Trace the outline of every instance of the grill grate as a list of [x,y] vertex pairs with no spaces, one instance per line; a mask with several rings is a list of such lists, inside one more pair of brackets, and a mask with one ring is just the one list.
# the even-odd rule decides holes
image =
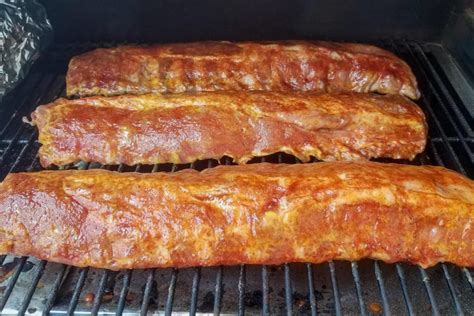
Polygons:
[[[364,315],[376,313],[392,314],[474,314],[474,283],[470,269],[441,264],[427,270],[402,263],[392,265],[370,260],[355,262],[329,262],[325,264],[286,264],[282,266],[240,266],[203,268],[130,270],[115,272],[104,270],[74,267],[23,257],[0,256],[2,268],[0,283],[0,310],[4,313],[34,314],[38,313],[65,314],[84,313],[88,314],[159,313],[182,313],[247,314],[301,313],[310,315],[325,314],[359,314]],[[399,55],[411,65],[419,81],[422,97],[419,103],[427,116],[430,129],[430,136],[426,152],[410,163],[442,165],[474,178],[474,132],[466,110],[471,104],[463,104],[443,72],[443,67],[431,52],[432,44],[402,41],[390,41],[376,43]],[[39,146],[36,129],[22,122],[22,117],[29,114],[38,104],[47,103],[59,96],[64,96],[64,77],[68,61],[72,56],[101,45],[79,45],[53,46],[36,62],[27,78],[11,93],[4,98],[0,108],[0,180],[10,172],[40,170],[37,154]],[[220,164],[231,164],[230,159],[200,161],[192,165],[117,166],[107,166],[82,163],[77,169],[101,168],[126,172],[131,171],[140,172],[175,171],[185,168],[205,169]],[[253,161],[296,162],[295,158],[284,154],[276,154]],[[70,165],[61,168],[77,168]]]

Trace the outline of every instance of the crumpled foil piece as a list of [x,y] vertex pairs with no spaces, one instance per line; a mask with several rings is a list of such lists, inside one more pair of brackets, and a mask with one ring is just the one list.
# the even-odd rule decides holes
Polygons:
[[28,72],[33,62],[39,55],[40,51],[46,47],[52,39],[52,28],[50,22],[48,21],[44,7],[35,0],[0,0],[0,99],[18,83]]

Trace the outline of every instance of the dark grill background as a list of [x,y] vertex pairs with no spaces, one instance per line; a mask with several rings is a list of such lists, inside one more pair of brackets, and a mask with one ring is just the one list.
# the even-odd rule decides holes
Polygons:
[[[259,313],[348,314],[373,314],[380,307],[384,314],[474,314],[474,271],[444,264],[426,270],[406,264],[389,264],[368,260],[355,263],[333,262],[318,265],[294,264],[279,266],[242,266],[181,269],[157,269],[114,272],[94,269],[79,269],[26,257],[18,258],[1,256],[0,310],[4,313],[79,313],[151,312],[216,313]],[[427,116],[430,132],[427,150],[414,161],[404,163],[442,165],[474,178],[474,123],[472,99],[468,103],[456,93],[458,82],[448,80],[438,56],[450,56],[440,45],[401,41],[386,41],[375,43],[396,53],[411,65],[419,81],[422,97],[418,102]],[[94,44],[55,44],[36,62],[27,78],[0,103],[0,180],[10,172],[40,170],[37,155],[38,146],[36,129],[22,122],[22,116],[28,116],[37,105],[47,103],[64,94],[65,84],[64,79],[70,57],[98,46],[112,46],[120,43]],[[199,169],[230,163],[229,158],[219,160],[200,161],[192,165],[118,166],[104,166],[96,164],[81,164],[62,168],[105,168],[110,170],[147,172],[172,171],[193,167]],[[287,162],[298,163],[292,156],[277,154],[252,161]],[[92,298],[92,302],[86,302],[86,297]]]

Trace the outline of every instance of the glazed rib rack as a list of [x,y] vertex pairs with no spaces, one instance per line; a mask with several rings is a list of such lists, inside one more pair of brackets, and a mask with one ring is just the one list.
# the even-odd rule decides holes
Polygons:
[[[390,264],[369,260],[358,262],[331,262],[317,265],[307,264],[292,264],[280,266],[232,266],[205,268],[130,270],[116,272],[85,268],[81,269],[24,257],[1,256],[0,311],[6,314],[32,314],[37,313],[66,314],[162,313],[267,314],[371,314],[375,313],[394,314],[474,314],[474,270],[446,264],[441,264],[427,270],[406,264]],[[430,132],[427,150],[414,161],[405,163],[442,165],[474,178],[474,113],[472,91],[465,90],[466,82],[455,72],[456,66],[450,62],[449,55],[440,45],[401,41],[373,43],[396,53],[410,64],[419,80],[422,97],[418,102],[427,116]],[[26,79],[1,102],[0,110],[0,180],[10,172],[40,170],[37,154],[39,145],[35,128],[23,123],[22,117],[27,116],[38,106],[65,94],[65,73],[70,57],[97,47],[112,45],[101,43],[95,45],[81,45],[53,46],[41,56]],[[124,172],[136,171],[141,172],[174,171],[186,168],[202,169],[231,163],[229,158],[218,160],[199,161],[190,165],[170,165],[106,166],[95,164],[68,165],[60,168],[71,169],[102,168]],[[287,162],[298,163],[296,159],[285,154],[277,154],[251,161]]]

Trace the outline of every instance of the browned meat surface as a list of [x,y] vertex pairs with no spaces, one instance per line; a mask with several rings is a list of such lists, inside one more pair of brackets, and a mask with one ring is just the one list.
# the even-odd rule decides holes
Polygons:
[[362,44],[307,41],[288,41],[286,42],[248,42],[244,43],[214,42],[157,45],[148,47],[128,46],[95,50],[72,58],[67,75],[67,94],[79,96],[160,93],[171,92],[233,90],[297,91],[333,92],[338,91],[375,92],[386,94],[400,94],[416,100],[420,96],[416,80],[409,66],[395,55],[377,47]]
[[53,103],[40,107],[33,113],[32,117],[39,130],[39,139],[42,144],[39,155],[43,166],[52,164],[61,165],[80,160],[100,162],[106,164],[152,164],[165,162],[186,163],[205,158],[220,158],[225,154],[241,164],[254,157],[279,152],[288,152],[307,162],[312,155],[321,160],[356,160],[382,157],[412,159],[425,148],[427,133],[425,118],[418,106],[404,97],[363,94],[324,94],[257,92],[235,92],[205,92],[190,94],[96,97],[74,100],[59,99]]
[[280,264],[286,262],[323,262],[329,260],[357,260],[368,257],[389,262],[406,261],[426,267],[442,262],[451,262],[461,266],[474,267],[474,182],[454,172],[438,167],[425,167],[367,162],[331,162],[293,165],[259,164],[217,167],[200,172],[189,170],[172,173],[119,173],[102,170],[78,171],[50,171],[10,174],[0,186],[0,254],[31,255],[43,259],[79,266],[89,266],[112,269],[135,268],[203,266],[241,264]]

